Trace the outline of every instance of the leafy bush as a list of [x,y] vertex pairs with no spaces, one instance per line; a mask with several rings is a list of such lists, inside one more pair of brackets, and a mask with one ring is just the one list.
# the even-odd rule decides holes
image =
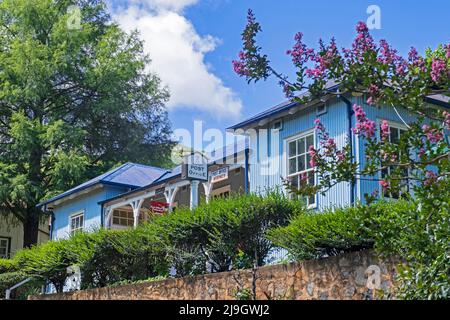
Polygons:
[[48,281],[53,284],[57,291],[61,292],[64,286],[67,275],[67,268],[77,262],[72,258],[67,245],[70,240],[59,240],[57,241],[51,241],[38,246],[22,249],[15,255],[14,259],[17,264],[19,270],[24,273],[27,277],[31,277],[37,280]]
[[149,232],[146,233],[142,228],[135,230],[113,231],[102,230],[92,233],[81,233],[72,238],[69,245],[82,273],[82,288],[100,287],[107,286],[122,281],[133,282],[161,275],[167,274],[168,266],[165,259],[165,255],[158,250],[158,244],[155,237]]
[[265,235],[269,229],[287,224],[290,218],[302,211],[302,207],[299,202],[290,200],[280,192],[274,191],[263,197],[255,194],[216,199],[207,204],[203,204],[192,211],[188,209],[181,209],[172,214],[158,218],[146,226],[147,229],[156,229],[169,260],[176,270],[178,277],[206,272],[208,263],[211,272],[229,271],[232,267],[250,267],[256,258],[258,265],[262,265],[269,252],[275,246]]
[[394,255],[402,259],[406,264],[400,265],[395,294],[397,298],[410,299],[450,299],[450,219],[449,200],[443,191],[443,198],[438,202],[434,202],[435,207],[432,211],[426,203],[419,204],[415,202],[401,201],[381,202],[367,206],[360,205],[353,208],[338,209],[320,213],[307,213],[294,217],[288,226],[276,228],[269,232],[268,237],[275,244],[288,250],[291,257],[295,259],[312,259],[374,246],[378,253],[385,256]]
[[297,216],[292,219],[289,225],[271,230],[268,234],[268,238],[278,246],[286,249],[291,257],[295,260],[312,259],[336,255],[345,252],[355,251],[373,247],[373,240],[358,218],[359,208],[342,208],[319,213],[313,212],[305,213]]
[[[3,299],[5,291],[13,286],[18,283],[28,278],[28,277],[24,272],[16,271],[10,272],[0,273],[0,294]],[[11,298],[19,300],[27,300],[28,295],[37,294],[39,293],[44,282],[39,280],[33,280],[29,282],[18,288],[11,293]]]
[[160,276],[164,277],[168,275],[170,267],[174,267],[177,276],[183,276],[211,272],[225,271],[234,268],[250,267],[256,258],[258,265],[262,265],[268,253],[275,246],[265,236],[269,229],[288,223],[289,219],[302,210],[302,206],[297,202],[291,201],[279,192],[273,192],[264,197],[257,195],[233,196],[227,199],[221,198],[201,205],[194,210],[181,209],[172,214],[157,217],[136,229],[122,230],[98,230],[88,233],[77,233],[68,239],[53,241],[28,249],[20,250],[12,261],[3,261],[0,266],[6,271],[18,269],[26,276],[41,281],[48,280],[58,292],[62,291],[68,277],[67,268],[73,265],[79,266],[82,276],[81,288],[101,287],[123,282],[134,282]]
[[399,267],[398,283],[396,297],[406,299],[450,299],[450,195],[448,189],[440,191],[439,197],[430,197],[430,201],[418,201],[414,203],[398,202],[394,205],[383,204],[377,207],[385,210],[365,210],[364,220],[375,241],[378,252],[387,255],[396,255],[402,258],[407,264]]
[[11,259],[0,259],[0,274],[14,271],[17,269],[17,265],[15,260]]

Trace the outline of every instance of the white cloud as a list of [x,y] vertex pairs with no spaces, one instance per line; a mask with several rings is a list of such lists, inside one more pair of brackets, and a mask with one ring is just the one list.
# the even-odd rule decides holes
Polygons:
[[186,107],[194,108],[198,110],[209,112],[218,117],[231,116],[235,117],[239,116],[242,108],[242,103],[232,90],[224,85],[221,79],[212,73],[205,62],[205,54],[214,50],[220,40],[210,35],[202,36],[197,33],[191,22],[182,15],[182,10],[187,6],[195,3],[199,0],[148,0],[137,5],[137,0],[132,0],[127,8],[118,10],[113,14],[115,19],[127,32],[136,29],[140,31],[141,38],[145,41],[145,51],[149,54],[152,61],[150,68],[158,74],[164,83],[170,88],[171,98],[167,107],[171,109]]

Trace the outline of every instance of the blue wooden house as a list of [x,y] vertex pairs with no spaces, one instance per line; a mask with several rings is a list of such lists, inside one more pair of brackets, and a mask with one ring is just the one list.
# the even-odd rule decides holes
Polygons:
[[[355,126],[354,104],[362,106],[369,118],[379,124],[386,119],[390,125],[390,139],[395,142],[407,128],[407,124],[416,119],[406,109],[381,106],[372,106],[365,103],[366,99],[362,96],[342,95],[337,94],[338,86],[329,86],[330,93],[308,103],[286,102],[273,107],[227,129],[235,134],[248,136],[248,144],[230,149],[224,148],[221,154],[213,156],[208,166],[211,175],[221,168],[226,167],[226,177],[219,182],[207,181],[201,183],[182,179],[180,166],[169,170],[138,164],[127,163],[44,202],[39,205],[44,210],[52,212],[51,239],[60,239],[80,230],[87,231],[102,227],[119,229],[138,225],[157,206],[166,206],[170,211],[178,206],[192,204],[192,199],[206,198],[238,192],[261,192],[283,186],[285,179],[294,184],[299,183],[299,176],[306,174],[311,184],[317,183],[317,177],[309,162],[308,148],[312,145],[317,148],[319,143],[314,124],[314,119],[319,119],[336,143],[339,148],[350,142],[354,158],[363,167],[365,163],[365,143],[362,138],[352,132],[351,128]],[[359,201],[364,202],[365,195],[371,195],[376,189],[382,194],[378,181],[362,178],[353,183],[342,182],[334,186],[323,195],[318,194],[305,200],[309,208],[320,210],[337,206],[347,206]],[[449,97],[433,96],[427,99],[430,108],[450,108]],[[403,192],[411,192],[410,182],[406,181]],[[217,160],[229,159],[218,165]],[[395,198],[400,195],[387,195]]]
[[104,224],[102,212],[101,201],[123,194],[148,184],[154,181],[167,173],[167,170],[155,167],[132,163],[126,163],[118,167],[65,192],[38,205],[43,208],[43,210],[52,212],[51,234],[50,236],[52,240],[66,237],[80,229],[87,230],[87,231],[103,227]]
[[[368,118],[376,122],[379,127],[382,120],[388,120],[391,131],[390,141],[396,141],[407,128],[407,124],[415,120],[415,117],[404,108],[367,105],[365,96],[339,95],[337,84],[328,88],[329,94],[305,104],[300,104],[296,102],[286,102],[273,107],[229,128],[228,131],[248,136],[250,141],[249,170],[249,183],[251,192],[264,192],[268,189],[282,186],[286,180],[294,184],[299,183],[299,175],[308,174],[309,183],[314,184],[317,179],[309,162],[310,158],[308,148],[312,145],[317,148],[319,143],[317,133],[314,127],[314,120],[319,118],[339,148],[350,142],[353,155],[361,167],[366,163],[363,137],[353,134],[351,128],[355,126],[354,104],[362,106],[366,113]],[[364,202],[365,195],[370,195],[376,190],[382,194],[378,181],[362,178],[353,183],[342,182],[334,186],[323,195],[318,194],[305,200],[309,208],[321,210],[332,207],[350,205],[358,201]],[[449,97],[439,95],[426,98],[430,108],[450,108]],[[411,185],[407,181],[402,192],[410,192]],[[399,195],[389,195],[395,198]]]

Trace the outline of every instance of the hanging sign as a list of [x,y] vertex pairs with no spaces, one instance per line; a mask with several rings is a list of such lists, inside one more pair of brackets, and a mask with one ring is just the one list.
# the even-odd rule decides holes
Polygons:
[[229,169],[228,167],[224,167],[210,173],[211,177],[211,183],[214,183],[222,181],[228,179],[228,175]]
[[155,213],[161,214],[166,212],[166,211],[169,206],[169,204],[162,202],[155,201],[151,201],[150,204],[150,210]]
[[182,179],[199,180],[208,181],[208,170],[207,161],[205,157],[199,153],[195,153],[187,157],[184,164],[182,166]]

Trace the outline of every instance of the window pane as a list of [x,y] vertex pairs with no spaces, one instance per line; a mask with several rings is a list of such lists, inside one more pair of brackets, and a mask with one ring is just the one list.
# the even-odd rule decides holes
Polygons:
[[289,157],[295,156],[296,154],[296,141],[294,141],[289,143]]
[[312,195],[308,198],[308,205],[314,205],[315,203],[315,197],[316,196]]
[[296,158],[294,158],[289,160],[289,174],[295,173],[296,171],[297,166],[296,162]]
[[305,153],[305,139],[303,138],[298,140],[298,154],[302,154]]
[[298,188],[299,184],[299,179],[298,175],[296,176],[295,176],[290,179],[291,183],[292,186],[296,188]]
[[312,167],[310,163],[311,159],[311,157],[309,153],[307,154],[306,155],[306,163],[307,169],[311,169]]
[[315,185],[315,179],[314,174],[311,170],[309,173],[308,171],[308,181],[309,185]]
[[306,148],[307,148],[306,150],[308,151],[310,146],[313,146],[314,144],[314,139],[312,134],[306,137],[306,146],[307,144]]
[[300,172],[305,170],[306,169],[305,158],[306,160],[305,155],[304,155],[297,157],[298,161],[298,168],[297,172]]
[[113,217],[113,224],[119,224],[120,222],[119,218],[115,217]]
[[390,130],[390,142],[392,143],[396,143],[398,142],[398,138],[399,132],[397,128],[391,127]]

